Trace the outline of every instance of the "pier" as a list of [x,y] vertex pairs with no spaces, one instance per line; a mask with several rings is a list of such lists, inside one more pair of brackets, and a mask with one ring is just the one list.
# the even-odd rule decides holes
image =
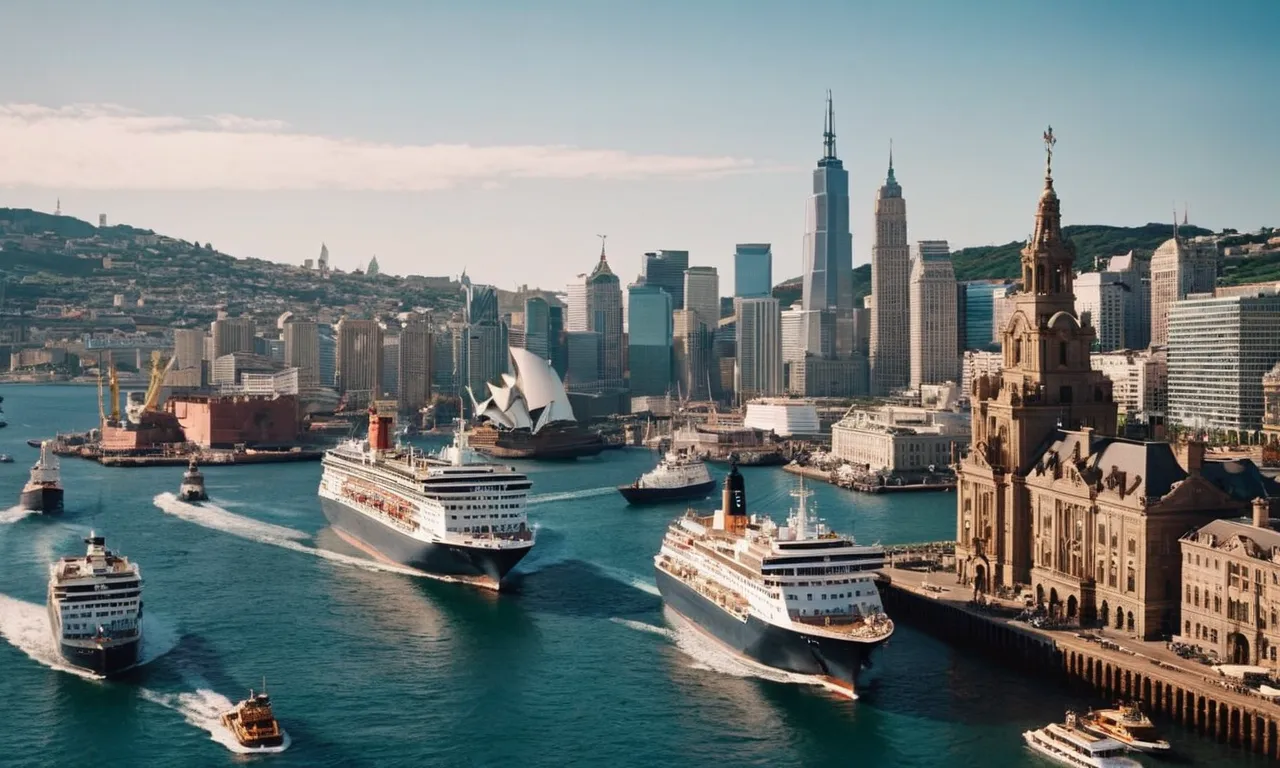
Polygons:
[[947,481],[915,483],[896,482],[890,481],[885,483],[873,482],[861,479],[843,480],[834,477],[834,472],[813,467],[790,463],[783,467],[784,471],[858,492],[875,494],[888,493],[942,491],[953,491],[956,486],[953,478]]
[[1280,705],[1201,664],[1178,657],[1161,642],[1144,641],[1125,633],[1107,629],[1076,628],[1040,629],[1014,619],[1023,607],[1010,600],[993,599],[979,606],[969,585],[957,584],[953,570],[929,570],[929,566],[944,568],[955,550],[952,542],[934,542],[890,548],[890,564],[882,573],[881,593],[887,611],[893,619],[922,629],[946,641],[978,651],[1031,672],[1049,675],[1060,681],[1089,687],[1100,696],[1140,701],[1149,714],[1163,716],[1216,740],[1280,759]]

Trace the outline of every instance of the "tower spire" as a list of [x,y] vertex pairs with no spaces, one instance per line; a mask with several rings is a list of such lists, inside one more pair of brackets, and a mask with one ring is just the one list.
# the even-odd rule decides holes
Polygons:
[[824,154],[823,159],[836,159],[836,135],[834,131],[834,115],[832,93],[829,88],[827,91],[827,110],[824,125]]
[[1050,125],[1045,132],[1043,137],[1046,153],[1046,169],[1045,174],[1046,188],[1052,188],[1052,169],[1051,171],[1053,150],[1057,140]]
[[606,262],[606,255],[605,246],[607,238],[607,235],[597,235],[597,237],[601,239],[601,243],[600,262]]
[[887,179],[888,183],[895,183],[895,178],[893,160],[893,141],[891,137],[890,141],[888,167]]

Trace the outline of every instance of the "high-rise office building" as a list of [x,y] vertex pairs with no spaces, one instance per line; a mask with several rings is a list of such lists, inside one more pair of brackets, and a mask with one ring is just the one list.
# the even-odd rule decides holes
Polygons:
[[1005,281],[989,280],[968,281],[963,284],[966,294],[964,322],[966,326],[965,335],[969,349],[990,350],[998,347],[999,333],[994,326],[994,294],[999,290],[1003,293],[1006,285]]
[[813,193],[808,202],[806,232],[803,243],[803,309],[821,314],[813,315],[823,327],[816,336],[826,346],[809,352],[825,357],[835,357],[840,346],[835,329],[839,314],[853,310],[852,265],[852,244],[849,221],[848,175],[836,154],[836,140],[832,100],[828,92],[823,154],[813,175]]
[[955,302],[956,284],[949,248],[946,241],[920,241],[916,245],[912,260],[909,289],[910,386],[917,389],[920,385],[959,381],[960,354],[956,347],[957,333],[955,325],[958,321]]
[[778,300],[771,297],[741,298],[736,305],[736,363],[735,390],[739,400],[743,402],[755,397],[779,395],[783,393],[783,360],[781,330],[781,315]]
[[1123,348],[1137,350],[1147,348],[1150,344],[1151,313],[1150,304],[1151,291],[1150,278],[1150,262],[1133,251],[1127,253],[1110,257],[1105,271],[1112,274],[1125,289],[1123,332]]
[[647,396],[664,395],[670,390],[672,381],[673,328],[671,297],[660,287],[644,284],[634,284],[628,287],[628,363],[630,374],[630,389],[632,396]]
[[567,285],[566,290],[564,317],[564,329],[568,331],[581,332],[589,329],[587,297],[587,274],[579,274],[575,279]]
[[429,321],[421,317],[413,317],[402,327],[399,337],[397,380],[397,394],[400,412],[415,413],[430,401],[432,390],[432,361],[434,349],[434,342]]
[[353,392],[368,393],[370,399],[376,399],[380,394],[383,364],[383,329],[377,321],[353,319],[343,317],[337,326],[336,380],[339,391],[345,393]]
[[714,358],[714,333],[690,310],[675,310],[673,314],[673,354],[677,392],[680,397],[696,400],[707,400],[712,398],[712,369]]
[[384,328],[382,363],[381,390],[380,395],[398,398],[398,394],[400,359],[400,339],[398,333],[399,328]]
[[1261,430],[1264,407],[1262,379],[1280,359],[1280,295],[1266,295],[1214,297],[1200,294],[1172,303],[1167,323],[1168,417],[1170,422],[1198,431],[1236,431],[1235,439],[1240,439],[1240,434]]
[[1153,255],[1150,266],[1150,306],[1151,310],[1150,339],[1151,346],[1162,346],[1168,343],[1168,325],[1172,305],[1191,294],[1213,292],[1216,281],[1217,257],[1216,246],[1197,243],[1189,243],[1180,238],[1175,230],[1174,237],[1159,246]]
[[617,390],[622,388],[624,383],[624,355],[622,293],[619,279],[610,269],[603,246],[595,270],[586,279],[587,330],[600,334],[600,368],[599,385],[602,390]]
[[772,296],[772,258],[771,245],[767,243],[754,243],[752,244],[737,244],[734,257],[734,296],[740,298],[757,298]]
[[214,359],[236,352],[242,352],[251,354],[255,352],[254,343],[256,332],[255,323],[251,317],[217,319],[211,323],[211,335],[213,347],[212,353]]
[[557,373],[563,381],[567,373],[567,352],[564,339],[565,329],[564,319],[566,310],[560,306],[549,306],[548,311],[548,357]]
[[870,371],[872,394],[884,395],[907,386],[911,377],[910,318],[908,303],[911,264],[907,234],[906,206],[901,187],[895,177],[891,151],[887,177],[877,196],[875,207],[875,242],[871,259],[873,301],[871,305],[870,330]]
[[717,328],[720,318],[719,280],[716,267],[695,266],[687,269],[684,275],[684,308],[694,312],[698,319],[713,331]]
[[326,324],[318,327],[318,366],[320,374],[320,384],[325,387],[337,387],[337,343],[333,327]]
[[600,388],[600,366],[602,339],[601,333],[590,331],[566,331],[565,336],[565,343],[567,363],[567,372],[564,383],[568,390],[579,392],[597,392]]
[[200,368],[204,358],[204,341],[207,334],[201,329],[176,329],[174,333],[174,370],[183,370],[195,368]]
[[685,309],[684,282],[684,274],[689,265],[689,251],[669,250],[654,251],[644,254],[642,273],[645,284],[660,287],[672,297],[673,310]]
[[[320,341],[318,327],[314,321],[291,320],[283,325],[282,333],[285,349],[284,353],[285,363],[288,367],[295,367],[299,369],[299,380],[301,386],[315,386],[321,384],[320,361]],[[330,380],[324,386],[333,386]]]
[[1075,283],[1075,311],[1081,323],[1092,326],[1096,331],[1095,352],[1108,352],[1126,348],[1125,331],[1126,306],[1129,299],[1129,291],[1118,275],[1108,272],[1085,272],[1077,276]]
[[550,359],[550,306],[546,299],[540,296],[533,296],[524,301],[524,326],[525,332],[524,347],[534,354],[543,359]]

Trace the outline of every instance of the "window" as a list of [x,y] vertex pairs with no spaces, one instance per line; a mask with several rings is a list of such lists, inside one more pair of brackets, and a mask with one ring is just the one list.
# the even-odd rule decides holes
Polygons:
[[[1059,341],[1059,363],[1064,366],[1067,365],[1067,343],[1064,341]],[[1068,398],[1063,400],[1069,402]]]

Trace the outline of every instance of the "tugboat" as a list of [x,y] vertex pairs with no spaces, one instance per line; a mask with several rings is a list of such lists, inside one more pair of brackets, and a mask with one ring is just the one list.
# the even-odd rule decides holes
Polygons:
[[39,460],[32,467],[29,480],[22,490],[19,506],[24,509],[42,512],[48,514],[61,512],[63,508],[63,488],[60,482],[59,461],[51,452],[52,441],[42,441]]
[[1094,735],[1083,728],[1077,714],[1068,711],[1064,723],[1052,723],[1041,728],[1024,732],[1023,737],[1029,747],[1054,762],[1074,768],[1141,768],[1141,763],[1124,756],[1125,746],[1112,738]]
[[667,452],[656,468],[644,474],[632,484],[619,486],[618,490],[630,504],[637,505],[671,501],[707,498],[714,490],[716,485],[709,473],[705,462],[686,449]]
[[86,554],[81,557],[63,557],[51,565],[47,604],[52,635],[62,657],[71,664],[106,677],[128,670],[136,664],[142,636],[142,581],[138,564],[105,548],[105,538],[90,532]]
[[1136,702],[1126,703],[1121,701],[1115,708],[1091,711],[1081,718],[1082,727],[1093,733],[1116,740],[1130,749],[1139,752],[1167,752],[1172,747],[1168,741],[1160,738],[1156,728],[1152,722],[1141,710]]
[[13,457],[8,454],[0,454],[0,463],[13,463],[14,461]]
[[235,707],[221,715],[221,722],[232,734],[243,748],[255,750],[267,750],[284,746],[285,734],[274,717],[270,700],[264,680],[263,691],[256,694],[250,689],[248,698],[239,702]]
[[179,497],[182,501],[189,502],[206,501],[208,497],[205,488],[203,475],[199,470],[196,459],[192,458],[182,479],[179,490]]

